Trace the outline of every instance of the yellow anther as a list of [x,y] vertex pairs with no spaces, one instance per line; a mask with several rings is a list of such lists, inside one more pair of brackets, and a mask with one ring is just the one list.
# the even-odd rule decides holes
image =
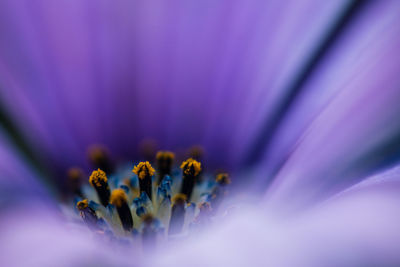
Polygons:
[[189,158],[181,164],[180,168],[183,170],[184,174],[189,175],[193,174],[191,172],[193,168],[194,172],[193,175],[196,176],[200,173],[201,169],[201,163],[197,161],[192,158]]
[[106,148],[104,146],[100,145],[91,145],[93,146],[89,147],[88,152],[89,156],[92,161],[97,162],[106,158],[108,153]]
[[90,184],[95,187],[99,187],[103,184],[106,184],[107,182],[107,177],[105,172],[100,169],[96,170],[98,171],[94,170],[92,173],[89,179]]
[[193,158],[198,160],[202,158],[204,154],[204,150],[202,146],[198,145],[194,145],[196,146],[192,146],[189,150],[189,157]]
[[124,190],[120,188],[119,188],[112,191],[110,199],[110,203],[116,206],[116,207],[120,207],[125,203],[127,203],[127,196]]
[[221,173],[217,174],[216,178],[216,182],[223,185],[226,185],[231,183],[231,181],[228,174],[226,173]]
[[202,157],[204,153],[204,149],[203,147],[199,145],[194,145],[196,146],[192,146],[189,150],[189,153],[190,157],[196,158],[201,157]]
[[68,178],[71,180],[79,180],[82,176],[82,172],[80,168],[75,167],[68,169]]
[[148,213],[143,215],[142,216],[141,218],[142,220],[145,224],[151,224],[153,221],[154,220],[154,216],[152,214]]
[[172,203],[175,204],[184,204],[186,202],[187,198],[187,196],[185,194],[179,193],[175,195],[174,195],[172,199]]
[[134,173],[141,179],[143,179],[147,176],[153,176],[155,172],[155,170],[148,161],[144,162],[141,162],[137,165],[136,165],[132,171]]
[[141,154],[144,158],[146,160],[153,160],[157,149],[157,143],[155,140],[151,139],[145,139],[141,141],[139,145],[139,150]]
[[84,200],[78,202],[77,204],[77,208],[80,210],[82,210],[88,207],[88,199],[84,199]]
[[175,154],[173,152],[167,151],[159,151],[158,153],[157,151],[156,158],[158,160],[173,160],[175,158]]

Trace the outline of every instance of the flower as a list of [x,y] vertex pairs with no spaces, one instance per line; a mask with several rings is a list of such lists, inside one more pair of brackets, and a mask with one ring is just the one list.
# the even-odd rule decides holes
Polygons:
[[[276,266],[367,266],[375,265],[384,266],[396,265],[400,260],[397,247],[400,235],[397,225],[400,215],[398,207],[400,203],[399,195],[399,166],[370,178],[366,178],[367,184],[362,186],[356,186],[338,196],[327,201],[312,209],[297,215],[281,216],[272,210],[263,213],[251,206],[246,207],[232,214],[229,219],[217,225],[206,234],[197,236],[187,243],[179,244],[165,250],[156,257],[152,257],[148,266],[169,266],[173,265],[184,266],[242,266],[246,265],[263,266],[267,265]],[[180,252],[179,256],[175,255],[176,251]]]
[[[227,207],[224,201],[228,195],[228,185],[230,181],[227,173],[218,173],[214,175],[207,173],[201,172],[201,163],[190,157],[182,163],[179,171],[178,166],[173,166],[172,152],[158,152],[154,157],[161,169],[157,171],[159,177],[154,177],[156,172],[149,161],[138,163],[133,169],[134,176],[127,175],[130,168],[120,167],[114,172],[109,172],[109,177],[100,168],[93,171],[89,178],[90,188],[86,183],[77,182],[77,176],[82,173],[73,168],[69,171],[71,187],[71,191],[77,211],[84,222],[91,230],[103,237],[107,236],[118,242],[133,244],[139,250],[147,250],[164,246],[170,239],[181,239],[200,230],[219,218],[218,211],[223,212]],[[103,163],[109,162],[108,158],[102,154]],[[95,165],[99,165],[99,162],[90,157]],[[142,241],[138,243],[138,239]]]
[[[224,0],[154,2],[98,1],[89,3],[76,0],[49,1],[5,0],[0,2],[0,138],[2,160],[0,164],[1,241],[2,265],[125,265],[132,264],[156,266],[185,265],[215,265],[334,266],[399,265],[398,240],[398,176],[400,123],[399,62],[396,56],[400,41],[400,4],[396,1],[321,1],[283,2]],[[194,144],[203,145],[204,153],[198,150],[192,153],[193,160],[184,164],[185,195],[189,197],[198,176],[223,166],[229,171],[232,182],[229,200],[240,204],[211,226],[182,242],[170,243],[149,258],[128,246],[113,245],[113,236],[95,234],[108,231],[97,217],[95,208],[105,209],[111,200],[123,231],[132,230],[131,222],[125,220],[128,195],[120,185],[108,185],[112,175],[121,173],[115,166],[121,160],[146,162],[154,147],[147,145],[147,153],[139,154],[139,142],[145,138],[156,140],[159,146],[176,152],[175,163],[182,163],[178,159],[179,150]],[[72,166],[79,166],[85,174],[90,168],[86,160],[86,148],[94,143],[103,143],[108,150],[96,149],[91,160],[97,163],[91,197],[98,206],[81,198],[77,208],[90,229],[72,216],[61,215],[59,211],[71,212],[71,205],[62,205],[66,186],[65,171]],[[161,167],[166,161],[154,167],[138,168],[138,190],[153,199],[153,179],[159,183],[173,169]],[[69,185],[75,195],[85,195],[78,178]],[[178,194],[174,201],[181,209],[186,197]],[[201,209],[209,210],[209,203],[199,203]],[[155,218],[143,217],[143,226]],[[76,171],[71,176],[80,177]]]

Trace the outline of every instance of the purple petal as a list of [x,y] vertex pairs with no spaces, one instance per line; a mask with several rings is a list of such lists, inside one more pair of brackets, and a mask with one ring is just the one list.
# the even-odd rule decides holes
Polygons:
[[41,206],[34,203],[35,205],[14,211],[1,212],[0,233],[2,237],[0,241],[1,256],[0,261],[1,266],[52,266],[56,264],[58,266],[127,266],[129,262],[132,264],[132,260],[125,255],[135,256],[132,251],[127,252],[123,249],[113,249],[107,242],[102,243],[100,239],[96,239],[86,228],[82,228],[78,224],[72,225],[66,224],[55,211],[46,206]]
[[397,103],[400,98],[399,80],[400,61],[394,56],[400,44],[400,28],[395,26],[400,23],[400,6],[398,1],[385,1],[372,4],[346,31],[307,84],[303,94],[296,101],[289,115],[280,128],[265,159],[265,172],[270,174],[278,171],[269,190],[268,195],[272,200],[285,202],[289,199],[298,206],[304,201],[308,202],[327,197],[357,182],[373,169],[389,163],[395,150],[396,141],[400,128],[400,122],[397,118],[400,112],[400,108]]
[[26,136],[52,167],[64,167],[85,162],[85,148],[91,143],[104,143],[117,155],[133,157],[142,138],[149,137],[157,139],[162,147],[183,148],[197,143],[205,146],[209,163],[217,166],[236,167],[263,120],[274,107],[273,103],[285,93],[282,88],[298,70],[307,54],[312,53],[315,45],[346,4],[346,1],[323,2],[314,0],[285,2],[245,1],[171,1],[167,4],[150,1],[97,1],[93,3],[72,0],[56,2],[43,0],[34,2],[28,1],[3,1],[0,5],[0,35],[7,38],[0,38],[0,80],[3,86],[0,94],[15,119]]
[[48,200],[50,196],[50,188],[44,188],[42,183],[40,182],[41,176],[23,157],[21,153],[14,148],[10,143],[10,139],[5,135],[2,128],[0,128],[0,206],[7,206],[11,204],[11,206],[20,202],[38,198],[44,200]]

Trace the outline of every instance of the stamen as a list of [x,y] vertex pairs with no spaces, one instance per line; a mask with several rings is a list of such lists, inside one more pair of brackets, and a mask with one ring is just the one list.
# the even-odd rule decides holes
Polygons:
[[197,161],[191,158],[189,158],[189,159],[183,162],[180,168],[183,170],[183,181],[181,189],[181,193],[185,194],[186,195],[188,200],[190,200],[196,180],[196,179],[200,173],[201,169],[201,164]]
[[212,196],[211,200],[213,207],[214,212],[216,212],[220,206],[224,197],[226,196],[228,191],[226,187],[231,183],[231,181],[228,174],[226,173],[220,173],[216,176],[216,180],[217,185],[214,189],[212,193]]
[[147,215],[142,216],[143,225],[142,234],[142,242],[143,248],[145,251],[149,251],[149,249],[153,249],[155,247],[157,238],[157,230],[155,225],[154,224],[154,219],[153,215],[149,214],[145,214]]
[[145,207],[142,206],[136,209],[136,215],[139,217],[141,217],[147,214],[147,211]]
[[210,203],[208,202],[204,202],[200,204],[199,205],[199,211],[200,211],[197,217],[196,218],[196,223],[200,224],[201,225],[205,225],[209,223],[210,223],[210,218],[212,213],[212,209]]
[[192,158],[198,161],[202,161],[204,155],[204,151],[203,147],[199,145],[194,145],[196,146],[192,146],[189,150],[189,158]]
[[191,202],[187,204],[185,210],[184,230],[185,232],[190,227],[194,220],[195,219],[196,205],[194,202]]
[[[89,182],[96,192],[100,201],[95,200],[94,190],[90,190],[79,183],[82,173],[79,169],[71,169],[68,175],[71,181],[73,192],[78,195],[83,193],[85,199],[77,203],[77,208],[84,221],[90,228],[103,235],[108,233],[118,240],[127,240],[127,238],[142,238],[143,248],[146,250],[155,246],[157,242],[164,240],[179,239],[199,228],[210,223],[216,218],[214,215],[222,200],[227,193],[227,186],[230,182],[228,174],[222,172],[215,176],[215,181],[210,181],[211,176],[202,174],[202,166],[199,160],[199,153],[195,158],[189,158],[181,164],[182,176],[173,169],[174,153],[167,151],[160,151],[156,157],[158,169],[157,174],[157,187],[153,190],[153,177],[156,172],[149,161],[141,162],[135,166],[132,171],[135,175],[128,175],[130,170],[123,167],[115,173],[106,173],[112,176],[109,182],[105,171],[99,168],[90,175]],[[110,186],[115,189],[110,193]],[[200,180],[202,175],[205,181]]]
[[167,194],[171,196],[172,194],[172,186],[173,182],[172,178],[168,175],[166,175],[159,186],[159,189],[162,189],[167,191]]
[[148,161],[151,162],[155,159],[154,158],[157,148],[157,144],[155,140],[151,139],[143,139],[139,145],[139,147],[140,153],[144,161]]
[[157,218],[159,218],[162,223],[167,230],[170,222],[171,212],[171,203],[170,196],[166,196],[168,197],[162,197],[162,200],[160,201],[157,213]]
[[172,200],[173,204],[171,212],[171,216],[170,221],[168,234],[170,235],[179,234],[182,230],[184,224],[185,210],[186,198],[187,200],[186,195],[182,194],[178,194],[174,196]]
[[228,174],[226,173],[221,173],[217,174],[216,178],[216,182],[220,185],[225,186],[223,185],[227,185],[231,183],[231,181]]
[[99,168],[103,170],[107,173],[112,173],[113,171],[113,165],[108,154],[109,154],[106,148],[100,145],[94,145],[90,147],[89,146],[88,152],[89,158],[93,164],[94,168]]
[[134,173],[139,177],[139,181],[140,193],[145,192],[148,196],[151,201],[152,199],[152,176],[154,175],[155,171],[154,169],[148,161],[144,162],[141,162],[137,165],[136,165],[132,171]]
[[93,171],[89,179],[90,184],[95,188],[99,197],[101,204],[106,207],[108,204],[110,196],[110,191],[108,183],[108,180],[105,172],[100,169]]
[[88,199],[84,199],[84,200],[78,202],[77,205],[78,210],[83,210],[87,208],[88,206]]
[[171,175],[171,172],[174,159],[175,156],[174,153],[167,151],[159,151],[156,156],[157,165],[158,169],[158,177],[157,184],[161,184],[160,183],[163,179],[165,175]]
[[80,215],[89,228],[93,230],[100,230],[98,226],[97,225],[98,220],[99,220],[95,212],[92,208],[89,207],[88,203],[88,199],[84,199],[84,200],[78,202],[76,206],[80,213]]
[[81,186],[83,179],[83,173],[81,169],[74,167],[75,168],[70,168],[67,175],[68,177],[68,184],[70,188],[72,194],[82,197],[83,197],[82,191],[81,190]]
[[113,190],[113,191],[111,195],[110,202],[112,204],[116,207],[117,211],[123,227],[125,231],[131,231],[133,227],[133,221],[132,216],[127,200],[127,196],[124,190],[120,188]]
[[144,208],[149,212],[152,213],[153,211],[153,204],[152,200],[150,200],[147,194],[148,193],[142,192],[141,197],[140,195],[141,201],[141,203]]

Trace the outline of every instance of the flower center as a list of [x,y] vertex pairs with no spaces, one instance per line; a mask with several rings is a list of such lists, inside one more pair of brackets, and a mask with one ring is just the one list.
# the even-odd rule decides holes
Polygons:
[[[150,247],[160,242],[185,236],[211,222],[221,204],[224,197],[227,193],[227,186],[230,182],[229,175],[225,173],[219,173],[215,176],[203,171],[199,159],[189,158],[181,163],[180,169],[174,164],[175,154],[169,151],[159,151],[155,158],[157,170],[147,161],[137,163],[130,172],[128,167],[120,168],[107,174],[100,168],[92,172],[89,179],[90,186],[86,184],[79,185],[77,176],[82,176],[83,172],[73,168],[69,173],[70,179],[75,197],[76,209],[80,216],[90,229],[100,234],[108,234],[115,238],[133,240],[141,238],[143,248]],[[109,170],[113,169],[105,153],[101,154],[99,150],[95,150],[96,154],[94,164],[106,166]]]

